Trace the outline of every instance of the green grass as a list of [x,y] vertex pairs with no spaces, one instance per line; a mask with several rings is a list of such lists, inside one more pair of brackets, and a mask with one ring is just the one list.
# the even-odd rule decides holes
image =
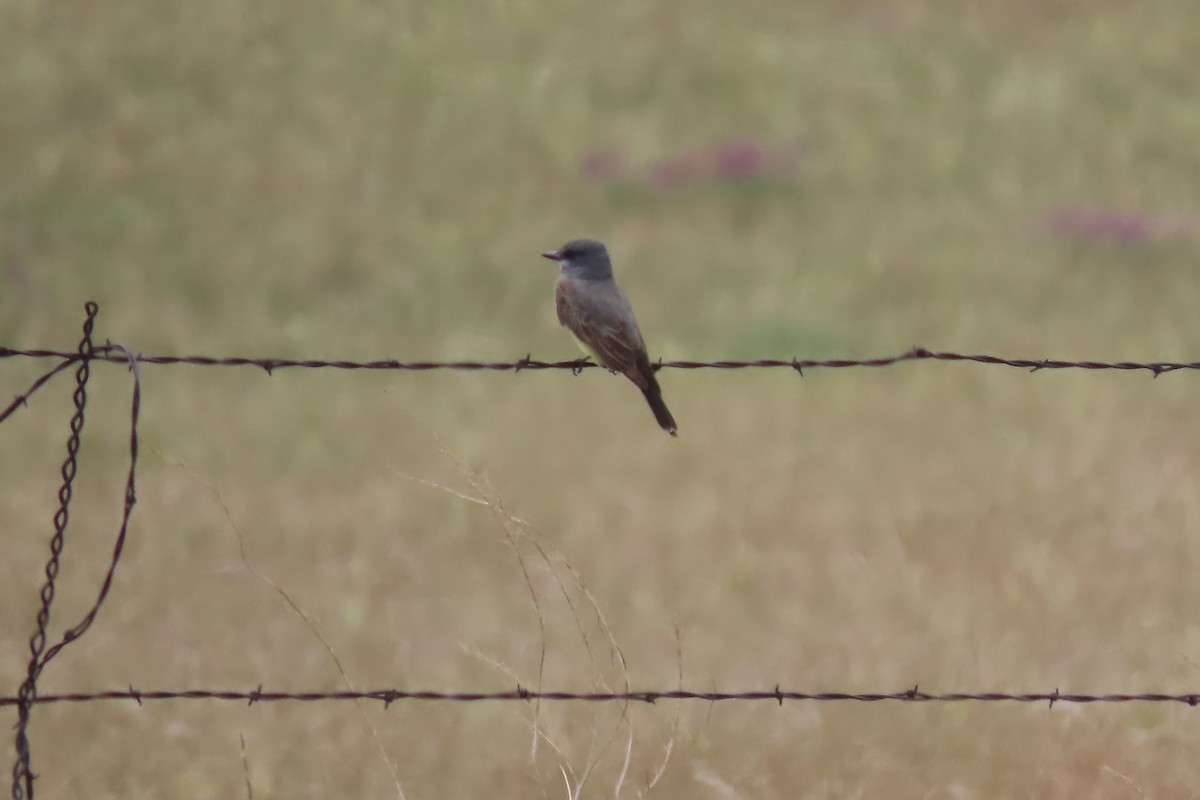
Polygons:
[[[552,267],[536,254],[585,233],[607,240],[655,358],[874,356],[921,346],[1027,357],[1195,360],[1200,333],[1194,272],[1200,230],[1200,105],[1195,87],[1200,10],[1179,2],[841,3],[371,3],[43,4],[17,0],[0,7],[0,345],[75,347],[85,299],[101,303],[97,334],[142,352],[421,359],[574,358],[551,308]],[[634,389],[608,375],[278,372],[145,366],[139,503],[114,591],[92,630],[46,669],[41,692],[118,688],[459,689],[650,687],[880,691],[1194,691],[1200,654],[1196,481],[1200,440],[1192,375],[1017,371],[964,365],[912,364],[881,371],[662,372],[663,391],[681,426],[677,442],[661,434]],[[566,796],[561,769],[589,795],[612,795],[629,751],[622,796],[639,795],[671,752],[651,797],[1177,797],[1200,791],[1186,755],[1194,710],[1164,706],[750,704],[631,707],[568,705],[234,705],[182,703],[38,706],[31,731],[39,797],[232,797],[246,792],[238,735],[244,735],[254,797],[396,796],[419,797]],[[0,427],[0,516],[8,533],[0,576],[0,680],[14,692],[22,677],[70,410],[66,375]],[[130,379],[119,367],[97,365],[54,625],[58,632],[92,600],[120,514]],[[742,135],[801,155],[774,175],[661,188],[647,178],[656,164]],[[1052,220],[1065,208],[1136,216],[1153,231],[1145,240],[1056,233]],[[581,161],[604,148],[623,151],[632,174],[611,184],[583,179]],[[0,361],[0,392],[20,393],[47,364]]]

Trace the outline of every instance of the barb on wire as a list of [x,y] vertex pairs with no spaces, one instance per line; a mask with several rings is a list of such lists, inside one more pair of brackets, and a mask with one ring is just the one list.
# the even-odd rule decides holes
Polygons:
[[[849,701],[869,703],[887,701],[925,703],[980,702],[1047,703],[1051,708],[1058,703],[1090,704],[1095,703],[1176,703],[1194,707],[1200,704],[1200,693],[1170,694],[1165,693],[1097,694],[1064,693],[1059,691],[1018,693],[984,692],[928,693],[916,686],[902,691],[870,693],[785,691],[777,686],[771,690],[724,692],[713,691],[661,690],[615,692],[533,691],[520,686],[510,690],[483,692],[453,692],[387,689],[356,691],[285,692],[264,690],[261,686],[250,691],[202,690],[138,690],[131,686],[127,689],[86,693],[68,693],[38,696],[33,702],[40,704],[131,700],[140,705],[148,701],[187,700],[219,700],[248,703],[294,701],[298,702],[372,700],[382,702],[385,707],[400,701],[476,702],[491,701],[524,701],[641,702],[653,704],[661,700],[717,702],[726,701],[767,701],[782,705],[786,701]],[[20,703],[20,698],[0,697],[0,707]]]
[[37,696],[37,682],[44,664],[43,653],[47,640],[47,632],[69,517],[69,507],[73,492],[73,483],[77,470],[77,459],[84,422],[88,383],[93,346],[91,338],[98,307],[94,302],[87,302],[82,338],[75,358],[79,363],[76,373],[76,387],[73,397],[75,410],[69,425],[70,432],[67,441],[67,454],[61,469],[62,483],[58,493],[59,507],[53,518],[54,530],[50,544],[50,555],[44,570],[46,579],[40,591],[41,604],[36,617],[36,629],[29,641],[30,658],[25,679],[19,688],[17,697],[18,717],[15,738],[16,759],[13,768],[12,797],[16,800],[32,800],[34,776],[30,764],[30,751],[27,731],[32,708]]
[[[825,369],[862,367],[877,368],[918,361],[962,362],[1011,367],[1031,371],[1067,369],[1130,371],[1146,371],[1155,376],[1179,370],[1200,370],[1200,362],[1154,361],[1150,362],[1009,358],[992,355],[931,351],[921,346],[896,355],[862,359],[771,359],[696,361],[679,360],[655,362],[654,369],[790,369],[801,375],[805,369]],[[539,361],[527,356],[514,361],[403,361],[388,359],[362,361],[340,360],[263,358],[193,355],[138,355],[137,362],[145,364],[184,364],[200,366],[251,366],[261,368],[269,374],[284,368],[421,371],[446,370],[489,371],[568,370],[578,374],[582,369],[597,368],[596,364],[578,360],[562,361]],[[49,350],[24,350],[0,347],[0,357],[58,358],[78,358],[72,354]],[[96,348],[94,360],[122,363],[127,359],[110,347]]]

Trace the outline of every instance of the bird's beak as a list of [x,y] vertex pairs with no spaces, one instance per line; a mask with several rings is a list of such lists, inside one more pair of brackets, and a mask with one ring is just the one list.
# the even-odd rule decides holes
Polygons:
[[548,251],[541,254],[543,257],[553,261],[562,261],[562,256],[559,250],[553,250],[552,251]]

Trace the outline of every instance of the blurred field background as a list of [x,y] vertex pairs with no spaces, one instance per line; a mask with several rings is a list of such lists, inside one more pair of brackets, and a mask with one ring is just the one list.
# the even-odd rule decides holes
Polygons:
[[[553,316],[553,266],[536,255],[577,235],[606,240],[655,358],[870,357],[921,346],[1027,357],[1194,360],[1199,357],[1200,6],[1171,0],[808,3],[246,2],[100,4],[11,0],[0,7],[0,345],[75,347],[85,299],[101,303],[97,334],[142,352],[364,359],[572,359],[576,350]],[[1045,372],[916,363],[883,370],[660,373],[681,436],[663,436],[633,388],[603,373],[355,373],[145,366],[139,496],[126,557],[95,627],[45,670],[40,692],[137,688],[502,690],[507,688],[882,691],[1190,692],[1200,686],[1200,431],[1196,374]],[[38,798],[231,798],[373,797],[948,798],[1174,798],[1200,795],[1192,751],[1200,719],[1194,709],[1164,705],[679,704],[276,704],[169,703],[37,706],[31,731]],[[23,675],[70,412],[67,374],[1,427],[0,677],[13,694]],[[119,517],[127,447],[129,375],[97,364],[54,622],[58,632],[94,598]],[[18,394],[50,363],[0,360],[0,392]]]

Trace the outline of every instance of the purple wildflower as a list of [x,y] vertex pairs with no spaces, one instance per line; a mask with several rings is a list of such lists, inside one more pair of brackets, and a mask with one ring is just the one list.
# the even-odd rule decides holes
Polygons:
[[749,177],[762,173],[767,165],[768,155],[762,146],[751,137],[743,136],[726,141],[710,150],[710,159],[715,176],[719,178],[731,178],[735,179]]
[[1128,212],[1118,212],[1088,209],[1065,209],[1051,216],[1051,229],[1060,236],[1087,240],[1118,242],[1124,244],[1139,244],[1151,238],[1151,223],[1144,215]]

